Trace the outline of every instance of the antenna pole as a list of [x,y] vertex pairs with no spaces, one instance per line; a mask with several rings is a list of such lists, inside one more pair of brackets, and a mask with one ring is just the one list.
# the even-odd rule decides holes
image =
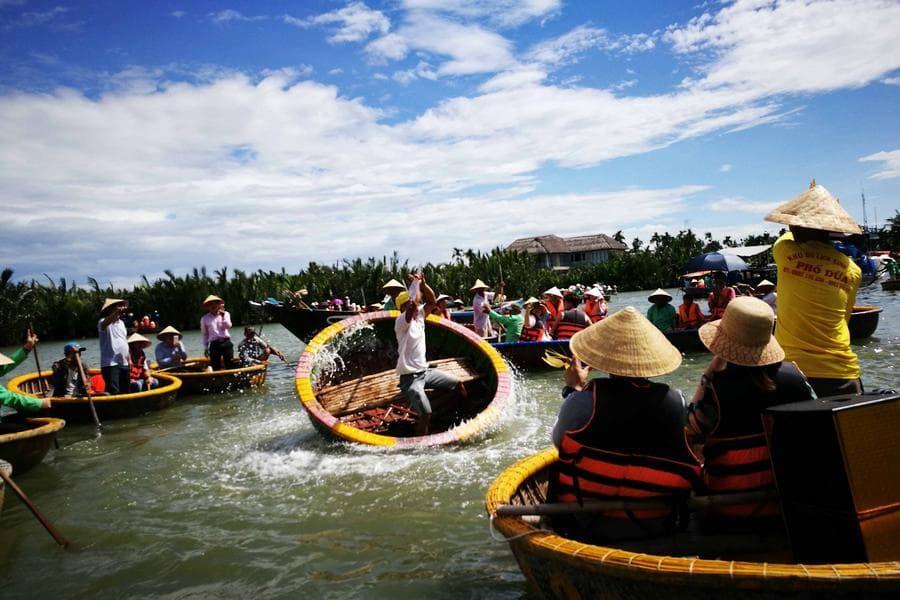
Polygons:
[[868,231],[867,211],[866,208],[866,201],[864,193],[864,190],[861,190],[861,195],[863,210],[863,227],[864,231]]

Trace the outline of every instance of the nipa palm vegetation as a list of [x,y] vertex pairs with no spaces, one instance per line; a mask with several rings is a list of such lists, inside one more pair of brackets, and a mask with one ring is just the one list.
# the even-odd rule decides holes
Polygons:
[[[647,247],[636,239],[628,253],[613,256],[606,263],[575,266],[565,272],[538,267],[533,256],[496,249],[489,252],[456,249],[451,262],[416,266],[400,261],[396,253],[391,257],[348,260],[334,265],[309,264],[308,268],[296,274],[259,270],[252,272],[223,268],[210,273],[202,266],[181,277],[168,270],[164,276],[152,281],[145,276],[130,290],[101,285],[91,277],[82,286],[66,278],[12,282],[13,271],[7,267],[0,275],[0,345],[18,344],[30,322],[43,339],[65,340],[94,336],[100,307],[105,297],[126,298],[136,319],[156,311],[160,316],[160,323],[184,330],[197,329],[201,312],[200,304],[207,295],[215,294],[223,298],[235,324],[258,322],[264,317],[248,301],[270,298],[283,299],[286,291],[306,288],[312,301],[347,296],[361,305],[382,300],[381,286],[391,278],[403,281],[406,275],[421,268],[434,291],[468,299],[468,289],[478,277],[493,287],[503,278],[509,298],[537,295],[549,287],[598,282],[617,285],[620,290],[647,289],[674,284],[684,263],[697,253],[722,247],[707,234],[705,241],[689,230],[676,234],[654,235]],[[752,240],[758,243],[775,241],[757,236]]]

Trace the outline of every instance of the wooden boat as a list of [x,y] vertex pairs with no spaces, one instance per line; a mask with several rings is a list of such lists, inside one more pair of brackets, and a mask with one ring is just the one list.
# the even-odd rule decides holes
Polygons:
[[286,328],[300,340],[307,341],[317,333],[331,324],[353,316],[361,314],[353,311],[335,311],[295,308],[281,304],[267,303],[261,305],[266,314]]
[[883,309],[877,306],[854,306],[852,315],[848,323],[851,339],[863,339],[871,336],[877,330],[880,314]]
[[333,324],[314,337],[301,355],[296,372],[296,388],[300,401],[314,426],[327,435],[363,444],[401,447],[461,443],[481,433],[498,420],[511,395],[511,377],[508,367],[498,353],[471,331],[448,320],[432,316],[426,319],[426,339],[429,361],[440,369],[455,373],[466,385],[468,400],[462,403],[456,394],[428,392],[433,410],[430,435],[413,437],[416,418],[398,387],[399,378],[394,371],[397,354],[394,324],[398,311],[381,311],[362,314]]
[[[547,471],[558,459],[556,448],[550,448],[520,461],[502,473],[488,489],[485,506],[492,520],[492,526],[506,537],[522,571],[532,589],[542,598],[627,598],[632,599],[683,598],[695,600],[786,598],[837,598],[898,597],[900,593],[900,562],[841,564],[797,564],[791,562],[785,546],[767,549],[755,560],[742,560],[730,554],[740,541],[741,536],[708,537],[705,541],[708,550],[699,552],[693,547],[680,552],[674,539],[657,539],[644,542],[619,542],[614,546],[601,546],[561,537],[537,517],[496,516],[497,506],[539,504],[546,501]],[[750,533],[743,540],[760,538]]]
[[891,278],[893,279],[888,279],[881,282],[882,289],[886,291],[893,291],[900,290],[900,278]]
[[547,350],[564,354],[569,354],[569,340],[548,340],[550,341],[518,342],[504,342],[491,344],[506,360],[520,369],[528,371],[548,369],[552,368],[543,361],[544,354]]
[[261,386],[265,382],[267,374],[267,363],[215,371],[207,370],[209,366],[209,358],[190,358],[185,361],[185,366],[181,368],[162,371],[152,371],[153,375],[162,374],[173,376],[180,380],[182,384],[178,392],[178,397],[203,394],[214,394]]
[[[95,395],[93,401],[100,421],[138,416],[147,412],[164,409],[174,403],[178,391],[182,384],[181,380],[165,373],[153,374],[160,382],[160,387],[143,392],[113,395]],[[53,397],[49,414],[73,422],[93,422],[88,397]],[[51,379],[52,371],[45,371],[41,373],[30,373],[12,379],[7,386],[10,391],[39,397],[43,397],[40,379]],[[90,369],[90,375],[99,374],[99,369]]]
[[64,428],[66,423],[63,419],[39,417],[23,419],[21,423],[15,422],[8,424],[15,428],[21,427],[20,431],[12,431],[0,435],[0,460],[10,463],[17,475],[23,474],[41,462],[56,438],[57,433]]

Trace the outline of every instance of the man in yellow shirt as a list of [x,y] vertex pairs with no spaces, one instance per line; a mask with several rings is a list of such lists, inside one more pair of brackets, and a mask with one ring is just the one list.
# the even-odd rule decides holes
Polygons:
[[859,226],[826,189],[812,182],[809,190],[775,209],[764,220],[790,225],[790,231],[779,238],[772,249],[778,272],[778,318],[774,335],[785,351],[786,359],[795,362],[804,373],[818,396],[823,397],[852,393],[862,393],[863,389],[857,357],[851,348],[848,321],[851,316],[862,271],[849,257],[834,249],[830,242],[832,234],[862,233]]

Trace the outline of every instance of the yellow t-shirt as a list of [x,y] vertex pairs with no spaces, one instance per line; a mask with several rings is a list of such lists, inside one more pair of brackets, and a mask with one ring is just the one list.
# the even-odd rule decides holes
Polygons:
[[778,313],[775,336],[785,351],[786,359],[795,362],[807,377],[839,379],[854,379],[861,376],[856,354],[851,350],[848,324],[861,278],[861,269],[846,256],[823,242],[795,242],[789,231],[775,242],[773,253],[777,268]]

